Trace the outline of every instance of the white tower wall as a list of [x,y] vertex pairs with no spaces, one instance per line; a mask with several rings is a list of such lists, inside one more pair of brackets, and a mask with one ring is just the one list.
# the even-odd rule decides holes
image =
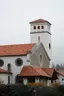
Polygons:
[[39,34],[34,33],[36,34],[32,34],[30,35],[31,41],[31,43],[38,43],[38,38],[40,35],[40,42],[42,42],[50,58],[51,58],[51,49],[49,49],[49,42],[51,45],[50,36],[48,33],[37,33]]

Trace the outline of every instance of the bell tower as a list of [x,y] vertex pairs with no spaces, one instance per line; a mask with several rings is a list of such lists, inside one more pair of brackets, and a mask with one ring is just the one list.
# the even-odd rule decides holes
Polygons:
[[37,19],[37,20],[30,22],[30,42],[33,43],[38,43],[39,39],[41,43],[43,43],[44,46],[46,51],[47,51],[47,52],[51,60],[52,58],[52,54],[51,41],[51,34],[50,30],[51,26],[51,23],[46,20],[42,19]]

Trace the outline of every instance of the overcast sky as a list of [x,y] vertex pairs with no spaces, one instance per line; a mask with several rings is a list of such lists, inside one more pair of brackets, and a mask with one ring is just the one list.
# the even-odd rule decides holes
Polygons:
[[5,44],[12,44],[25,43],[29,43],[30,41],[30,30],[29,21],[30,21],[41,18],[44,19],[45,19],[52,23],[51,29],[52,37],[52,42],[53,56],[53,60],[59,62],[57,61],[62,62],[64,62],[64,0],[0,0],[0,45]]

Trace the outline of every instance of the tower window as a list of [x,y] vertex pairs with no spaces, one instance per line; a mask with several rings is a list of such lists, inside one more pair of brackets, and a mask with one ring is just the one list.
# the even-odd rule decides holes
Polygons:
[[34,29],[36,29],[36,26],[34,26]]
[[38,26],[38,29],[40,29],[40,26]]
[[49,42],[49,49],[51,49],[51,44]]
[[44,26],[41,26],[41,29],[44,29]]

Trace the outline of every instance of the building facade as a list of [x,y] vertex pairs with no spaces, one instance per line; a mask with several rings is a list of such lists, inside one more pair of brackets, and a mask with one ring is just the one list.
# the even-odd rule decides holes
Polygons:
[[56,81],[62,85],[63,84],[64,86],[64,70],[62,69],[63,70],[59,70],[58,69],[57,74],[58,79]]
[[[30,65],[34,66],[34,65],[38,66],[42,68],[49,68],[51,63],[50,63],[52,59],[51,50],[52,52],[51,43],[51,34],[50,29],[51,25],[48,21],[41,19],[40,19],[30,22],[30,29],[31,27],[30,36],[30,42],[31,40],[30,44],[24,44],[8,45],[0,46],[0,68],[5,70],[8,71],[8,75],[3,72],[4,73],[0,75],[0,78],[1,79],[3,80],[5,84],[10,83],[14,84],[16,82],[16,78],[17,76],[20,72],[24,65]],[[9,76],[9,72],[13,73]],[[5,77],[6,75],[6,79],[5,81]],[[2,77],[3,75],[3,78],[1,78]]]
[[22,82],[24,85],[29,84],[35,84],[48,85],[46,86],[52,85],[50,84],[56,82],[57,76],[55,69],[51,68],[43,68],[35,66],[24,66],[21,71],[19,75],[17,76],[19,77],[17,81],[18,83]]

